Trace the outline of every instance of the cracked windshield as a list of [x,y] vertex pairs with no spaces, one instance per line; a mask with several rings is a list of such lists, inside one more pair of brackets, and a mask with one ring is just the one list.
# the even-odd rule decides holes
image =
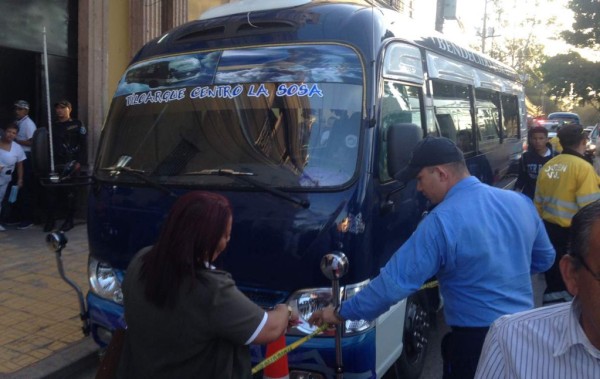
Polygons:
[[231,173],[252,176],[254,180],[276,187],[326,187],[343,185],[353,177],[357,163],[363,89],[363,67],[355,51],[348,47],[337,45],[303,45],[297,46],[250,48],[180,55],[142,62],[130,68],[121,79],[103,135],[104,142],[99,159],[99,176],[116,181],[135,182],[142,179],[137,175],[117,175],[109,169],[126,156],[127,169],[161,183],[248,186],[245,182],[233,179]]

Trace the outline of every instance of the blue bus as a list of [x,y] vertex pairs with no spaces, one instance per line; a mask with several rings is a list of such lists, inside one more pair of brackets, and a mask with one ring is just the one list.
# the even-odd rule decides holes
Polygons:
[[[341,280],[341,297],[347,299],[361,290],[411,234],[429,206],[416,189],[416,182],[401,183],[394,177],[408,162],[413,145],[425,135],[447,136],[462,147],[471,173],[490,185],[509,187],[512,168],[522,152],[522,130],[526,125],[523,87],[516,72],[501,63],[448,40],[440,34],[422,32],[396,11],[368,1],[285,0],[227,4],[207,11],[201,18],[176,28],[143,46],[119,81],[101,136],[88,202],[89,272],[90,287],[86,299],[92,335],[101,346],[108,343],[114,330],[125,326],[120,285],[131,257],[143,247],[153,244],[174,198],[188,191],[199,189],[218,192],[229,198],[235,211],[231,242],[219,265],[231,273],[240,289],[265,309],[286,302],[300,311],[301,323],[286,334],[288,345],[314,330],[306,321],[313,311],[332,302],[331,284],[318,269],[323,256],[334,251],[344,252],[350,263],[349,273]],[[432,317],[440,303],[435,289],[421,291],[396,305],[376,320],[346,321],[343,330],[342,347],[346,378],[377,378],[401,372],[406,377],[417,378],[422,369]],[[335,378],[335,345],[331,334],[311,339],[289,354],[290,378]],[[264,359],[264,349],[257,346],[251,351],[254,364]]]

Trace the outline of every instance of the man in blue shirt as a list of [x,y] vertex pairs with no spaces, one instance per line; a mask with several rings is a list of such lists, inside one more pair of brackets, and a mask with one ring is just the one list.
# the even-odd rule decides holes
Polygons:
[[532,308],[533,302],[531,274],[548,270],[554,261],[555,253],[542,222],[530,199],[521,194],[489,186],[470,176],[460,149],[448,138],[428,137],[418,143],[407,168],[399,175],[402,180],[417,179],[417,188],[436,206],[366,288],[343,303],[338,311],[330,307],[314,312],[309,321],[317,325],[362,319],[372,320],[388,310],[393,305],[418,290],[428,278],[437,275],[444,302],[445,321],[453,330],[442,340],[442,353],[444,361],[444,378],[473,378],[485,336],[491,323],[500,316]]

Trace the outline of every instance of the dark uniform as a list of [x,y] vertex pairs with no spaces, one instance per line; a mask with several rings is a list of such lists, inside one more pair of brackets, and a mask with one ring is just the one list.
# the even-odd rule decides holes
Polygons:
[[[62,177],[77,175],[80,163],[85,159],[85,146],[87,131],[80,120],[70,119],[62,122],[54,122],[52,129],[52,142],[55,167],[56,172]],[[66,204],[67,211],[65,220],[60,229],[64,231],[69,230],[73,227],[73,218],[76,210],[77,202],[77,187],[67,187],[48,187],[47,192],[47,221],[44,230],[51,231],[54,227],[57,207],[62,203]]]

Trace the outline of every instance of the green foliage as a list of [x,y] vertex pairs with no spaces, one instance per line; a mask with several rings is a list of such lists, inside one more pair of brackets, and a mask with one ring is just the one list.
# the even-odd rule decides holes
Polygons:
[[585,47],[598,49],[600,46],[600,3],[596,0],[571,0],[567,6],[574,12],[575,21],[572,26],[573,31],[565,31],[560,34],[566,42],[577,47]]
[[600,74],[600,62],[592,62],[582,58],[580,54],[575,52],[571,52],[567,54],[558,55],[548,58],[540,68],[544,75],[544,83],[548,95],[555,97],[558,101],[565,100],[569,104],[571,108],[575,105],[583,105],[588,104],[600,111]]
[[527,78],[526,85],[533,87],[541,82],[543,76],[540,67],[547,58],[544,51],[544,46],[538,37],[540,31],[552,27],[557,22],[554,17],[542,18],[537,15],[536,11],[540,6],[556,0],[536,0],[531,4],[521,4],[516,1],[507,5],[506,0],[489,0],[487,8],[488,14],[488,26],[493,24],[493,29],[484,36],[480,36],[482,40],[487,39],[486,48],[486,53],[492,57],[512,67],[523,76]]

